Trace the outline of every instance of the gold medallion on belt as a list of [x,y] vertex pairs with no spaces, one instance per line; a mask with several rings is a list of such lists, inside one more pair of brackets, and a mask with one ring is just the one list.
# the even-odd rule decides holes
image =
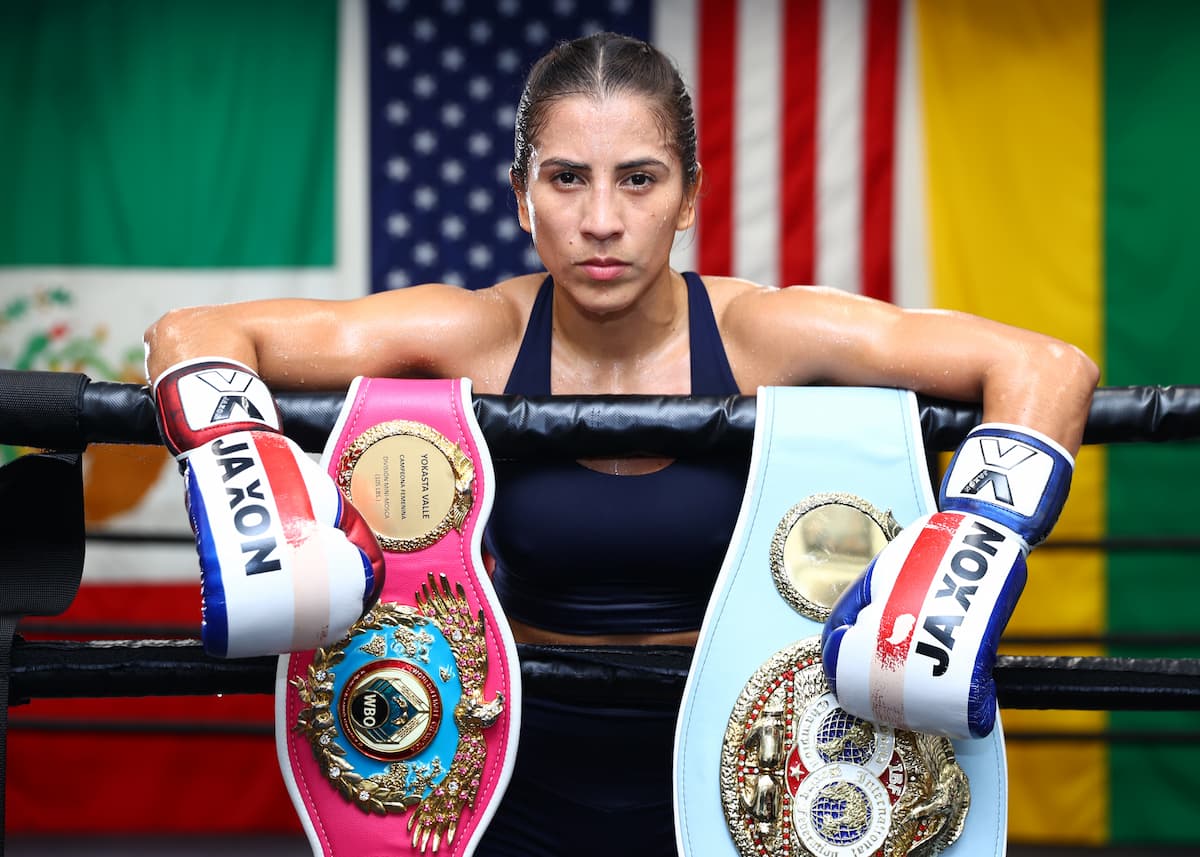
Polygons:
[[[820,637],[809,637],[777,651],[752,674],[735,703],[724,735],[719,780],[725,820],[741,857],[896,857],[938,854],[962,833],[970,800],[968,783],[949,739],[886,727],[855,717],[838,706],[822,668]],[[893,516],[850,494],[815,494],[792,507],[779,523],[770,550],[771,574],[780,596],[802,616],[823,623],[840,594],[899,529]]]
[[[292,680],[302,703],[295,728],[307,737],[324,775],[342,796],[365,812],[383,815],[417,808],[409,827],[453,834],[461,811],[475,802],[487,754],[485,731],[495,725],[505,708],[504,694],[497,692],[490,700],[485,698],[488,660],[483,617],[467,603],[463,587],[431,574],[411,605],[381,601],[351,628],[349,634],[333,646],[316,650],[306,675]],[[441,748],[435,743],[449,727],[448,738]]]
[[820,659],[820,640],[814,636],[777,652],[753,674],[736,702],[726,730],[721,756],[720,789],[725,819],[741,857],[808,855],[815,857],[895,857],[937,854],[957,838],[964,826],[969,797],[966,779],[948,739],[875,725],[844,712],[830,693]]
[[459,446],[425,423],[406,420],[393,420],[372,426],[356,437],[343,451],[337,466],[337,482],[342,491],[361,513],[385,550],[396,552],[413,552],[433,545],[452,529],[461,531],[472,506],[475,474],[473,461]]

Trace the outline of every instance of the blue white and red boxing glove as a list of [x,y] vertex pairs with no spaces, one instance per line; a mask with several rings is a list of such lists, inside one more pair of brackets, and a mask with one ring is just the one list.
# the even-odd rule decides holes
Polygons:
[[1013,424],[985,423],[970,432],[953,457],[939,492],[940,511],[916,519],[879,553],[861,577],[840,596],[823,630],[823,663],[839,704],[852,715],[896,727],[959,738],[987,736],[995,726],[996,696],[992,672],[1001,635],[1025,586],[1027,552],[1049,534],[1066,500],[1075,463],[1070,453],[1048,436]]
[[312,649],[336,641],[377,600],[384,580],[384,560],[378,541],[358,511],[346,500],[326,472],[281,431],[281,417],[266,384],[248,367],[227,359],[205,358],[173,365],[153,383],[157,419],[164,442],[179,461],[186,483],[186,501],[201,568],[203,617],[201,637],[207,652],[220,657],[241,657]]

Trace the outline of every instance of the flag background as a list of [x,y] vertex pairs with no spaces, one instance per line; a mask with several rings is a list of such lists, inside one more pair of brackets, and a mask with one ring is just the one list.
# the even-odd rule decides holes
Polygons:
[[[908,305],[968,310],[1075,342],[1102,364],[1105,385],[1198,383],[1194,324],[1199,256],[1188,215],[1200,181],[1191,161],[1200,132],[1194,92],[1200,80],[1200,10],[1185,1],[989,0],[608,0],[501,0],[480,10],[462,0],[61,1],[0,8],[0,262],[0,364],[139,381],[141,329],[170,306],[285,294],[342,297],[434,279],[475,287],[536,266],[506,187],[516,100],[528,65],[557,39],[604,27],[650,38],[675,58],[692,87],[707,181],[697,229],[678,241],[675,266],[787,285],[820,282]],[[10,831],[295,831],[275,763],[267,698],[38,701],[14,710],[9,745],[8,821]],[[1178,495],[1200,465],[1194,444],[1085,449],[1069,503],[1051,542],[1031,556],[1031,582],[1006,637],[1006,652],[1196,656],[1194,550],[1130,549],[1130,539],[1194,537],[1195,524]],[[1194,715],[1005,712],[1012,782],[1010,832],[1014,842],[1200,842]],[[84,589],[65,619],[82,637],[194,633],[199,617],[192,549],[185,541],[137,546],[98,538],[89,543]],[[95,533],[186,538],[178,481],[161,449],[92,448],[87,455],[89,513]],[[68,767],[88,785],[64,815],[60,796]]]

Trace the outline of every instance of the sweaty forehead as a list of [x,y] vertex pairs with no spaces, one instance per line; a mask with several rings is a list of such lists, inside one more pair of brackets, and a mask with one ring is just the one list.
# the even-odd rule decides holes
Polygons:
[[666,161],[674,159],[666,133],[650,99],[635,95],[615,95],[601,98],[579,95],[556,100],[545,113],[545,120],[533,141],[536,158],[543,161],[556,158],[587,163],[599,158],[614,158],[622,160],[651,157]]

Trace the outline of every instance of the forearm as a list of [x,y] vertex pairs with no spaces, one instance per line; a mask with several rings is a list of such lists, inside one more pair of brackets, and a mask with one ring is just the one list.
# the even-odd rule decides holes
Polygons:
[[829,383],[872,386],[893,386],[929,396],[983,404],[983,421],[1023,425],[1047,435],[1074,454],[1080,443],[1092,396],[1100,375],[1094,362],[1076,347],[1041,333],[965,313],[942,310],[906,310],[881,302],[820,289],[784,291],[750,298],[762,305],[747,313],[746,342],[752,342],[750,362],[758,349],[784,355],[791,372],[776,378],[768,373],[769,383]]
[[145,331],[146,365],[148,380],[153,381],[169,368],[183,361],[201,357],[221,357],[238,361],[256,371],[259,367],[258,346],[250,332],[237,322],[236,314],[227,306],[193,307],[171,310],[155,322]]
[[1044,433],[1074,455],[1080,445],[1094,389],[1099,379],[1099,369],[1083,351],[1049,335],[966,314],[932,312],[902,314],[883,350],[874,357],[882,365],[898,366],[900,384],[930,395],[983,403],[982,421],[1022,426]]
[[167,313],[146,331],[147,373],[151,381],[176,363],[196,358],[211,357],[237,361],[255,371],[273,389],[337,389],[345,387],[355,375],[381,372],[381,358],[389,349],[378,347],[381,340],[355,318],[347,303],[284,299],[177,309]]

